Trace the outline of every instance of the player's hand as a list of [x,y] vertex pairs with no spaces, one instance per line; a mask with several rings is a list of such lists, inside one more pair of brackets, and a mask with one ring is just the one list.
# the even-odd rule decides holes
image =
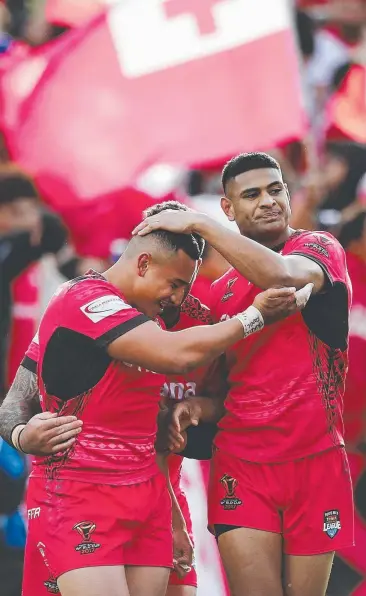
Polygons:
[[269,324],[282,319],[297,312],[302,310],[306,305],[311,295],[315,284],[309,283],[298,291],[294,288],[282,288],[278,289],[272,288],[265,291],[257,295],[253,304],[262,314],[265,324]]
[[58,416],[57,413],[43,412],[32,417],[26,425],[19,438],[19,443],[21,448],[25,453],[42,456],[49,455],[65,451],[73,445],[82,429],[82,421],[73,416]]
[[186,211],[166,210],[145,219],[133,230],[132,234],[143,236],[157,230],[162,229],[176,233],[184,233],[188,234],[193,232],[196,224],[205,215],[190,210]]
[[168,446],[171,451],[179,451],[184,448],[186,441],[186,434],[184,431],[190,426],[197,426],[199,422],[201,413],[201,408],[194,398],[182,401],[175,405],[171,414],[171,419],[168,431]]
[[191,570],[193,561],[193,546],[186,528],[179,529],[173,529],[173,561],[174,569],[181,580]]

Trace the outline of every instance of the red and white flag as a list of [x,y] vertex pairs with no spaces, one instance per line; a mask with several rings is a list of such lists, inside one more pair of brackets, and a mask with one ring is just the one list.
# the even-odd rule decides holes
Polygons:
[[61,25],[66,25],[72,27],[78,26],[86,22],[86,21],[105,9],[106,5],[111,3],[110,0],[47,0],[46,7],[46,18],[48,22]]
[[5,110],[2,124],[11,155],[35,175],[41,189],[52,201],[70,205],[78,201],[89,201],[115,192],[133,181],[142,170],[154,163],[188,164],[215,160],[245,150],[265,149],[302,135],[304,127],[296,48],[292,33],[291,14],[288,0],[134,0],[124,0],[82,27],[71,32],[44,50],[45,66],[40,57],[32,63],[33,74],[25,97],[24,84],[24,65],[16,67],[21,74],[17,77],[3,77],[2,98],[5,106],[16,105],[17,115],[10,107],[11,121],[7,120]]

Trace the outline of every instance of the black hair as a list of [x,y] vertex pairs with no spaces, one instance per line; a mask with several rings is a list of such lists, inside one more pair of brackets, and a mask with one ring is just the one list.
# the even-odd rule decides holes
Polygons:
[[346,249],[352,241],[360,239],[364,233],[366,220],[366,212],[361,212],[355,217],[350,221],[344,224],[340,231],[338,239],[342,246]]
[[245,153],[237,155],[227,162],[222,171],[222,185],[225,193],[228,182],[235,178],[237,176],[248,171],[259,169],[270,168],[275,169],[281,172],[280,164],[271,156],[265,153],[254,152],[252,153]]
[[12,174],[4,176],[3,177],[0,172],[0,205],[12,203],[22,198],[38,199],[37,191],[31,181],[25,175],[19,174]]
[[[168,247],[176,251],[181,249],[193,259],[198,260],[203,254],[205,246],[205,241],[199,234],[178,234],[161,230],[159,230],[153,233],[155,237],[158,237]],[[154,205],[145,210],[143,214],[144,218],[159,214],[163,211],[169,210],[182,211],[189,211],[189,208],[185,205],[177,201],[171,200],[160,203]]]

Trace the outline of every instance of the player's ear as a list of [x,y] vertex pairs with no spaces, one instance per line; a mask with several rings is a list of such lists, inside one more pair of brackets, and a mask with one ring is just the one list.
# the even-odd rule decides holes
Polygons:
[[144,277],[148,269],[152,259],[151,254],[147,253],[143,253],[139,255],[137,263],[138,274],[140,277]]
[[222,196],[220,203],[221,203],[221,207],[229,221],[235,221],[235,216],[233,208],[233,205],[231,200],[224,196],[223,198]]
[[287,198],[289,210],[289,211],[291,215],[291,204],[290,199],[291,199],[288,187],[289,186],[285,183],[284,182],[284,186]]

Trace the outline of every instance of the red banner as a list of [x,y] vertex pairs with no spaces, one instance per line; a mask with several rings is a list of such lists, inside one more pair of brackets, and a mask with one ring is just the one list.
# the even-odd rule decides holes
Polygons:
[[[5,110],[3,125],[11,155],[36,176],[42,191],[56,202],[71,205],[78,201],[91,201],[117,191],[133,181],[140,171],[155,162],[187,164],[214,160],[244,150],[265,149],[302,135],[304,122],[301,103],[298,67],[287,0],[281,0],[205,0],[198,3],[187,0],[130,0],[119,4],[83,27],[67,34],[32,63],[33,79],[27,83],[31,90],[35,78],[41,77],[28,95],[24,93],[25,69],[17,81],[23,94],[15,116],[12,108],[12,118],[7,117],[10,108]],[[12,105],[19,88],[9,85],[9,77],[4,77],[2,91],[5,107]],[[48,61],[45,69],[42,58]]]

